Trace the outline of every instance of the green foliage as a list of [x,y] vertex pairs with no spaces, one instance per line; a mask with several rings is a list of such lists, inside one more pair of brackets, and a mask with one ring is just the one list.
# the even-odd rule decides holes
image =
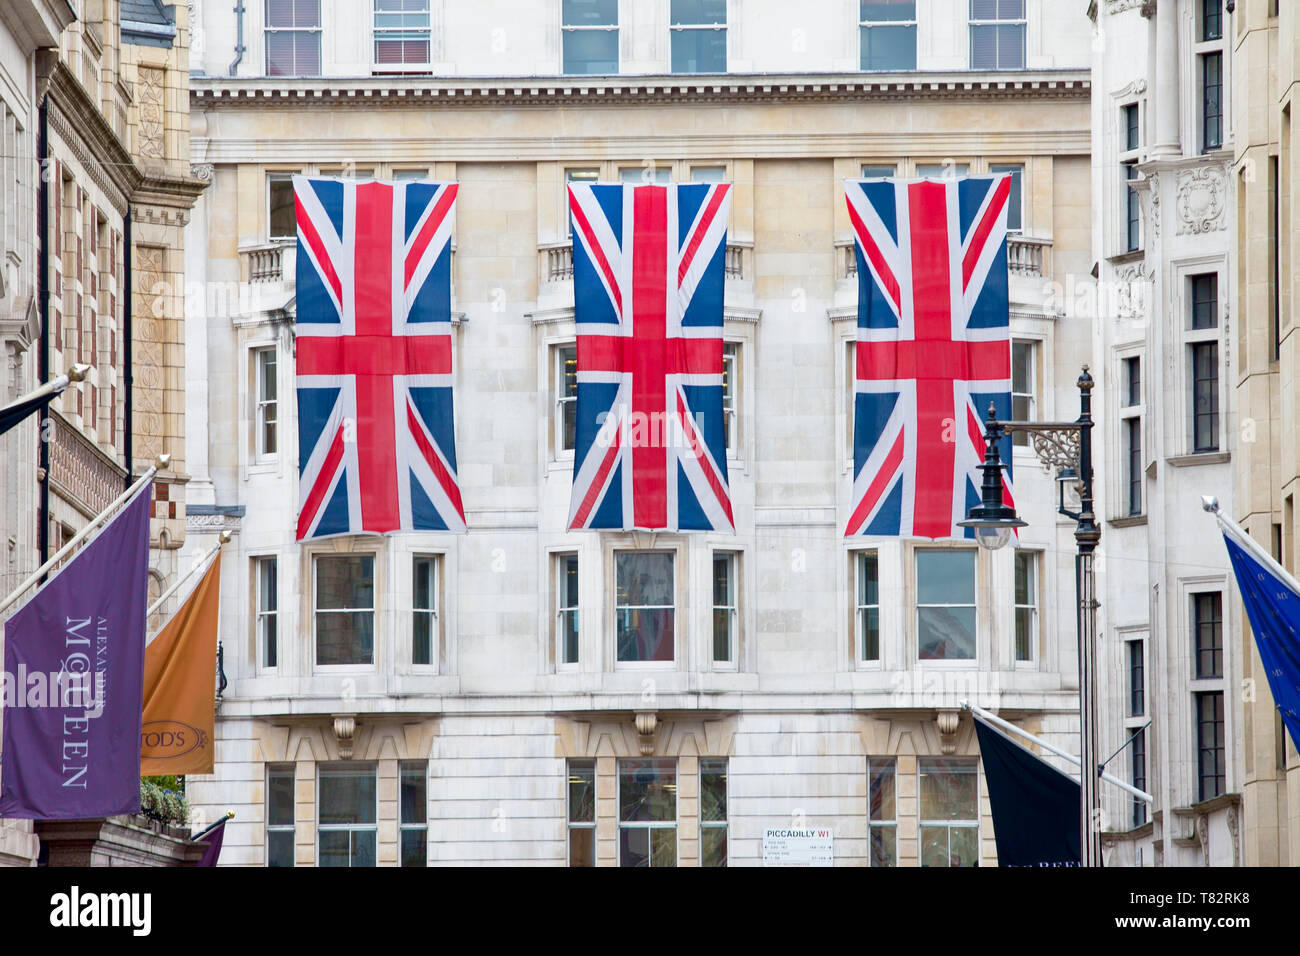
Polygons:
[[145,816],[169,825],[184,825],[189,822],[190,808],[181,789],[177,778],[172,776],[142,778],[140,791],[141,811]]

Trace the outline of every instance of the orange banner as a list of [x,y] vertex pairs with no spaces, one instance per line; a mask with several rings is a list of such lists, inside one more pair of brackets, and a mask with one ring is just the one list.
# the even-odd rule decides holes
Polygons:
[[193,592],[145,650],[144,699],[141,746],[141,776],[214,772],[214,707],[219,596],[220,553]]

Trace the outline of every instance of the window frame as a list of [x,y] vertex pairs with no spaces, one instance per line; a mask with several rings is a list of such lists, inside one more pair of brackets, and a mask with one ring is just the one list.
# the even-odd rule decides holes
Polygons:
[[[1027,69],[1028,51],[1028,0],[1021,0],[1021,15],[1017,17],[1001,17],[1000,12],[992,19],[976,17],[975,4],[979,0],[970,0],[967,5],[968,49],[968,70],[975,71],[1001,72]],[[975,39],[977,30],[994,29],[996,38],[1002,27],[1017,27],[1020,40],[1018,66],[1002,66],[1000,42],[995,40],[995,64],[991,67],[975,66]]]
[[[619,758],[616,762],[616,815],[617,865],[621,868],[625,866],[622,855],[623,830],[642,829],[649,831],[657,829],[671,829],[674,836],[674,866],[680,866],[680,837],[681,801],[677,794],[678,781],[681,777],[677,757],[643,757],[639,758]],[[672,766],[673,821],[623,821],[622,816],[624,767],[630,764],[653,764],[663,767]],[[647,833],[648,860],[653,860],[653,847],[649,833]],[[653,868],[652,862],[646,868]]]
[[288,234],[275,234],[273,227],[275,207],[272,202],[272,183],[288,183],[291,198],[293,192],[292,179],[293,175],[303,175],[299,170],[267,170],[266,175],[266,206],[267,212],[266,227],[267,243],[274,243],[295,241],[297,237],[296,217],[293,231]]
[[[1187,422],[1185,434],[1189,454],[1218,454],[1224,450],[1224,416],[1223,412],[1224,386],[1223,350],[1220,343],[1222,331],[1223,267],[1220,258],[1205,262],[1186,263],[1179,269],[1177,286],[1183,299],[1180,310],[1182,335],[1185,344],[1186,408]],[[1194,313],[1197,301],[1193,296],[1197,281],[1213,276],[1212,323],[1197,329]],[[1213,396],[1213,410],[1202,412],[1197,409],[1198,389],[1205,382]],[[1203,378],[1199,376],[1199,358],[1206,353],[1212,356],[1212,375]],[[1199,428],[1202,418],[1208,417],[1205,434]]]
[[[918,756],[916,760],[917,787],[918,855],[918,865],[924,868],[924,840],[923,831],[927,828],[944,828],[948,833],[947,867],[951,867],[951,833],[953,829],[973,830],[975,834],[975,858],[969,865],[976,868],[980,862],[980,799],[981,795],[979,761],[977,757],[954,756],[950,757]],[[922,779],[927,766],[936,767],[945,765],[952,767],[968,767],[975,781],[975,812],[973,818],[928,819],[923,815],[924,795]],[[948,773],[957,772],[949,769]]]
[[[864,13],[862,0],[858,0],[858,68],[860,72],[915,72],[918,68],[919,40],[919,29],[917,3],[913,2],[911,19],[869,20]],[[912,48],[912,63],[910,67],[878,67],[866,65],[869,51],[868,38],[871,29],[889,30],[903,30],[911,28]]]
[[[914,588],[910,620],[913,643],[913,659],[919,666],[928,667],[970,668],[978,667],[981,660],[980,647],[980,635],[981,617],[980,604],[981,564],[978,550],[974,547],[935,547],[928,544],[911,549],[910,569],[913,577],[912,583]],[[920,615],[922,608],[972,608],[974,615],[972,630],[972,654],[968,657],[934,658],[921,656],[921,636]],[[970,554],[972,563],[972,603],[961,603],[924,604],[920,601],[921,557],[928,554]]]
[[[576,450],[577,406],[577,343],[576,338],[548,342],[550,371],[551,419],[551,448],[553,459],[557,461],[573,461]],[[565,372],[562,367],[565,352],[572,352],[574,365],[574,391],[572,396],[562,395],[562,386],[565,382]],[[568,412],[568,406],[572,406],[574,423],[574,446],[565,448],[565,416]]]
[[743,373],[742,354],[745,343],[739,340],[723,338],[723,399],[724,441],[727,459],[741,459],[741,441],[739,408],[743,385],[742,377]]
[[[1042,390],[1041,373],[1039,357],[1042,351],[1042,340],[1018,337],[1013,337],[1011,341],[1011,381],[1012,420],[1021,421],[1035,421],[1039,416],[1037,409],[1039,395]],[[1015,355],[1017,348],[1028,349],[1029,391],[1015,391]],[[1015,432],[1012,436],[1013,455],[1016,448],[1029,448],[1029,433]],[[1015,411],[1017,398],[1025,400],[1027,405],[1024,416]]]
[[[374,834],[375,844],[375,866],[379,861],[379,821],[378,806],[379,780],[377,763],[363,762],[317,763],[316,786],[316,865],[321,867],[321,838],[324,833],[345,832],[349,834],[349,868],[352,868],[352,858],[354,851],[354,834],[358,832],[369,832]],[[369,823],[327,824],[322,822],[322,791],[327,777],[360,777],[366,775],[366,770],[374,782],[375,798],[373,820]]]
[[[854,662],[857,669],[880,670],[884,665],[884,636],[881,621],[882,610],[880,596],[880,555],[878,549],[862,549],[850,551],[853,612],[852,626]],[[868,559],[875,559],[876,603],[863,603],[863,576]],[[866,657],[867,645],[863,627],[864,611],[868,620],[872,609],[876,611],[876,657]]]
[[[278,554],[258,554],[250,556],[253,566],[254,603],[253,607],[254,617],[255,652],[257,656],[257,670],[275,672],[279,667],[278,618],[278,599],[279,593]],[[263,573],[266,567],[273,568],[272,608],[264,608],[267,591]],[[267,642],[267,625],[271,625],[271,641]],[[273,647],[274,653],[268,656],[267,649]]]
[[[729,866],[729,798],[729,760],[725,757],[700,757],[698,763],[698,785],[700,817],[699,822],[700,833],[699,866],[723,868]],[[704,813],[704,778],[707,773],[721,777],[723,797],[722,802],[722,816],[720,820],[706,820]],[[722,833],[722,863],[706,863],[707,849],[705,843],[704,834],[710,831]]]
[[[668,74],[673,75],[719,75],[728,73],[729,47],[728,23],[725,19],[719,23],[675,23],[672,11],[674,0],[669,0],[668,28],[669,32],[669,51]],[[723,61],[721,70],[695,71],[678,71],[674,65],[674,42],[677,36],[685,31],[701,32],[706,31],[723,32]],[[727,11],[724,1],[723,10],[725,18]]]
[[1008,233],[1013,236],[1018,236],[1026,233],[1027,164],[1023,161],[1013,162],[999,162],[988,163],[988,171],[990,175],[1007,175],[1011,177],[1012,187],[1018,201],[1015,209],[1018,220],[1017,225],[1012,225],[1010,213],[1012,207],[1009,196],[1008,207]]
[[[1040,658],[1039,640],[1042,630],[1040,620],[1043,552],[1024,548],[1016,548],[1013,557],[1013,650],[1012,658],[1016,666],[1037,666]],[[1019,573],[1022,564],[1028,568],[1028,603],[1022,604],[1019,598]],[[1027,656],[1021,657],[1020,615],[1022,611],[1028,611],[1028,633],[1026,637]]]
[[1146,702],[1145,683],[1146,673],[1145,637],[1135,637],[1124,641],[1126,649],[1125,669],[1127,673],[1128,697],[1126,712],[1126,718],[1140,719],[1146,717]]
[[[1193,718],[1195,725],[1195,740],[1196,756],[1194,767],[1198,803],[1220,796],[1227,791],[1227,716],[1225,708],[1225,692],[1221,689],[1193,690]],[[1207,753],[1215,755],[1213,773],[1207,775],[1215,792],[1209,792],[1204,764]],[[1213,719],[1207,721],[1203,709],[1204,702],[1217,700],[1217,714],[1211,715]],[[1218,730],[1216,739],[1207,741],[1206,736],[1207,723]]]
[[[739,670],[740,636],[741,622],[740,599],[741,552],[729,549],[712,549],[710,553],[710,587],[709,591],[710,613],[708,633],[710,638],[708,659],[712,670],[725,671]],[[728,616],[727,644],[728,656],[725,660],[717,658],[717,613],[724,610]],[[728,568],[728,604],[717,604],[716,571],[720,561],[725,561]]]
[[[370,46],[372,75],[387,75],[413,73],[429,73],[433,60],[432,5],[431,0],[422,0],[425,6],[423,13],[427,19],[425,27],[380,27],[376,19],[382,14],[378,9],[378,0],[370,0],[370,21],[371,31]],[[418,38],[404,35],[423,33],[427,54],[425,60],[419,64],[405,61],[393,63],[381,63],[377,56],[379,43],[385,41],[403,43],[403,56],[405,56],[405,44],[409,42],[420,42]],[[404,17],[412,12],[418,15],[421,11],[383,11],[387,15],[400,15]]]
[[[414,673],[438,673],[442,654],[444,626],[443,602],[444,586],[444,555],[439,552],[417,551],[411,554],[412,588],[409,610],[411,614],[411,643],[406,659]],[[433,579],[429,588],[429,599],[432,606],[427,608],[416,607],[415,577],[417,562],[428,561]],[[427,614],[429,621],[429,661],[421,664],[415,660],[415,621],[418,614]]]
[[[255,383],[254,402],[254,420],[253,455],[255,463],[262,464],[276,461],[279,454],[279,360],[279,351],[277,343],[266,346],[255,346],[250,348]],[[267,439],[266,428],[271,428],[271,443],[275,448],[270,451],[266,451]],[[275,397],[266,398],[268,382],[274,387]],[[269,364],[271,375],[266,375]],[[266,417],[269,408],[272,417]]]
[[[564,0],[560,0],[560,42],[559,46],[560,62],[560,74],[564,76],[597,76],[606,75],[615,76],[621,73],[622,65],[621,47],[622,42],[619,3],[615,0],[614,5],[614,22],[610,24],[565,24]],[[578,31],[588,31],[611,32],[615,34],[615,51],[616,65],[612,73],[606,74],[591,72],[576,72],[568,70],[564,50],[565,34]]]
[[[263,4],[263,28],[262,35],[265,77],[319,77],[323,75],[323,19],[322,0],[316,0],[316,25],[311,27],[289,26],[271,26],[270,8],[274,0],[266,0]],[[315,71],[311,73],[271,73],[271,55],[269,39],[270,34],[288,33],[295,34],[293,60],[297,66],[299,35],[309,35],[314,37],[316,65]],[[297,7],[296,2],[293,9],[296,15]]]
[[[683,576],[682,571],[684,556],[680,547],[663,547],[657,548],[625,546],[611,548],[609,599],[611,608],[610,655],[615,670],[673,670],[677,668],[681,653],[683,598],[681,592]],[[672,559],[672,587],[673,605],[620,605],[617,585],[619,556],[630,554],[662,554]],[[618,654],[619,610],[624,607],[633,610],[661,610],[668,607],[672,612],[673,633],[672,640],[672,657],[668,660],[620,660]]]
[[[867,867],[893,868],[898,866],[898,773],[896,756],[868,756],[867,761],[866,786],[866,809],[868,844],[867,851]],[[873,771],[879,765],[882,770],[887,769],[892,782],[893,796],[892,795],[893,811],[892,819],[876,818],[873,814]],[[876,831],[893,833],[893,852],[889,856],[891,862],[877,863],[875,851],[875,835]]]
[[[272,863],[272,834],[289,834],[289,867],[296,866],[296,765],[292,763],[266,763],[265,768],[264,863],[268,867],[284,865]],[[289,784],[289,805],[290,817],[289,822],[273,822],[272,805],[273,777],[288,778]]]
[[[427,760],[400,760],[398,767],[398,866],[404,868],[428,867],[429,834],[428,805],[429,765]],[[424,799],[418,805],[422,819],[418,821],[406,822],[406,780],[408,773],[413,775],[417,770],[421,775],[420,793]],[[405,838],[408,833],[418,833],[423,836],[424,852],[420,863],[407,864],[404,858],[405,846]]]
[[[379,622],[381,588],[380,583],[380,554],[372,551],[340,552],[313,552],[308,555],[311,566],[312,585],[310,610],[311,618],[312,660],[314,669],[330,672],[342,672],[348,670],[355,672],[372,672],[379,666],[381,641]],[[367,612],[372,615],[372,634],[371,661],[367,663],[353,663],[323,664],[319,662],[319,647],[318,614],[331,613],[349,614]],[[367,558],[371,559],[372,606],[368,608],[339,608],[319,609],[319,570],[321,561],[325,560],[350,558]]]
[[[568,758],[565,765],[566,777],[565,797],[566,817],[566,866],[574,868],[573,843],[574,830],[589,834],[591,867],[598,866],[597,817],[597,783],[596,760],[592,758]],[[575,770],[586,771],[589,767],[590,773],[591,803],[591,815],[589,820],[574,820],[573,790]]]
[[[1223,592],[1219,590],[1190,591],[1191,600],[1193,680],[1220,680],[1224,678],[1225,657]],[[1203,672],[1203,658],[1207,653],[1214,672]],[[1203,599],[1207,599],[1213,613],[1206,617],[1202,615]],[[1212,640],[1210,644],[1203,646],[1202,641],[1203,632],[1208,629]]]
[[[582,564],[580,552],[574,549],[551,552],[550,556],[554,610],[552,633],[552,651],[557,672],[578,671],[582,662],[582,595],[581,570]],[[573,660],[565,660],[566,655],[563,651],[563,641],[566,633],[563,623],[566,614],[571,616],[574,622],[575,642],[575,654]],[[566,585],[569,580],[566,566],[569,561],[575,562],[578,588],[577,602],[571,606],[567,604]]]

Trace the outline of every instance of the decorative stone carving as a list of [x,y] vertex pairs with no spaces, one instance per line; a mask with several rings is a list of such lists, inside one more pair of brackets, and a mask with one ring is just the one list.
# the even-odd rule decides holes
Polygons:
[[138,98],[139,106],[140,155],[148,159],[165,160],[165,108],[164,104],[165,90],[165,69],[141,66],[139,70]]
[[1178,175],[1176,190],[1178,218],[1177,233],[1198,235],[1226,228],[1225,215],[1225,176],[1222,167],[1214,165],[1183,170]]
[[1148,223],[1152,232],[1152,236],[1158,238],[1160,233],[1160,190],[1159,174],[1152,173],[1145,178],[1148,185]]
[[1132,96],[1139,96],[1146,92],[1147,88],[1147,82],[1143,77],[1132,81],[1122,88],[1113,92],[1112,95],[1116,98],[1126,98]]
[[1196,837],[1198,843],[1201,851],[1201,865],[1209,867],[1209,848],[1208,825],[1208,817],[1204,813],[1197,816],[1195,825]]
[[1116,14],[1130,9],[1139,8],[1144,5],[1144,0],[1106,0],[1106,12],[1109,14]]
[[[164,322],[155,317],[161,311],[165,315],[171,299],[165,290],[165,249],[161,247],[136,245],[136,254],[138,285],[136,289],[136,322],[133,330],[136,383],[134,417],[138,441],[134,454],[139,458],[151,458],[163,451],[163,376]],[[161,302],[155,300],[161,294]]]
[[193,163],[191,166],[191,175],[196,179],[202,182],[209,183],[213,180],[214,172],[214,165],[211,163]]
[[1232,865],[1237,866],[1241,865],[1239,839],[1239,826],[1238,809],[1235,804],[1227,808],[1227,827],[1232,841]]
[[89,517],[102,512],[122,490],[125,471],[110,459],[87,438],[54,411],[48,415],[53,426],[50,444],[50,481],[64,496]]
[[639,751],[644,756],[648,756],[654,753],[656,733],[658,725],[657,714],[652,711],[647,712],[637,712],[635,716],[635,722]]
[[940,734],[941,753],[946,754],[952,754],[956,752],[957,736],[960,719],[960,712],[956,710],[942,710],[937,713],[936,721]]
[[353,714],[333,715],[333,728],[341,759],[348,759],[352,758],[357,716]]

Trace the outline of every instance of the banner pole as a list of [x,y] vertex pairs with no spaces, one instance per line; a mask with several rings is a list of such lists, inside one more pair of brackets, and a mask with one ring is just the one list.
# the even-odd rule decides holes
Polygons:
[[161,469],[165,469],[170,462],[170,455],[159,455],[154,465],[150,466],[128,489],[121,494],[51,557],[35,571],[0,603],[0,616],[4,615],[15,602],[34,584],[42,578],[45,574],[113,516],[122,504],[128,501]]
[[[1024,738],[1048,751],[1068,761],[1075,766],[1081,766],[1080,758],[1054,746],[1038,737],[995,715],[966,701],[962,701],[960,706],[995,726]],[[1101,778],[1149,804],[1154,804],[1154,796],[1106,773],[1102,773]]]
[[67,387],[70,383],[83,381],[90,366],[83,364],[73,366],[66,374],[59,376],[29,392],[0,407],[0,415],[10,409],[44,397],[48,395],[52,396],[60,392]]
[[221,551],[222,546],[230,540],[232,533],[228,530],[223,530],[220,534],[219,542],[200,558],[198,562],[176,580],[147,610],[147,616],[151,616],[162,606],[164,602],[198,571],[208,566],[211,559]]

